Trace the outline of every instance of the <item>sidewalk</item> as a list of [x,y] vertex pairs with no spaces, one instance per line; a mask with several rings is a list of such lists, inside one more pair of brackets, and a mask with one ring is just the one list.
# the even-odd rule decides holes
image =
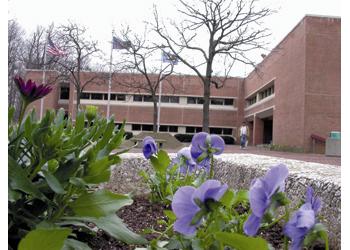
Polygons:
[[248,146],[248,148],[244,149],[240,149],[240,146],[236,145],[226,145],[224,152],[225,153],[232,153],[251,154],[264,155],[283,158],[303,161],[310,162],[314,162],[324,164],[332,165],[341,166],[341,157],[336,157],[326,156],[322,154],[302,153],[285,152],[275,151],[271,151],[253,146]]
[[[247,154],[252,154],[263,155],[288,159],[297,160],[308,162],[312,162],[330,165],[341,166],[341,157],[336,157],[326,156],[322,154],[302,153],[285,152],[275,151],[270,151],[262,148],[258,148],[254,146],[249,146],[245,149],[240,149],[240,145],[226,145],[223,153]],[[141,148],[134,148],[128,152],[138,153],[142,152]],[[170,153],[176,153],[180,148],[178,149],[164,149]],[[183,143],[184,147],[189,145],[189,143]]]

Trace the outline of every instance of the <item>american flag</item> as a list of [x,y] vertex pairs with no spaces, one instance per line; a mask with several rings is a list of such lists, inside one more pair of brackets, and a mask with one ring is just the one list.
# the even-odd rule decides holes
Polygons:
[[131,42],[129,41],[124,41],[114,36],[113,37],[112,43],[113,45],[113,49],[117,49],[118,50],[123,49],[127,49],[131,48]]
[[169,52],[162,51],[162,55],[161,58],[162,62],[169,63],[174,64],[172,65],[177,65],[178,63],[178,57],[174,54],[172,54]]
[[66,54],[65,51],[62,50],[57,47],[53,42],[50,37],[49,35],[48,39],[47,52],[51,54],[51,55],[58,56],[64,56]]

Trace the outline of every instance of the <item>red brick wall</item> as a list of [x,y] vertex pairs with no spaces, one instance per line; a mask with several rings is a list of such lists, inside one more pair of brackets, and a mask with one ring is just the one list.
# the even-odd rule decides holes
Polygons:
[[340,69],[341,65],[340,59],[341,55],[341,44],[340,37],[341,19],[327,18],[306,17],[306,70],[305,95],[305,114],[304,147],[310,152],[312,144],[310,134],[316,134],[323,137],[328,137],[330,131],[340,131],[341,127],[341,73]]

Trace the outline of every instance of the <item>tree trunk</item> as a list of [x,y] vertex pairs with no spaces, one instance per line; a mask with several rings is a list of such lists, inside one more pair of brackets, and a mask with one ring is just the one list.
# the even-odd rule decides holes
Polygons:
[[76,89],[76,93],[77,91],[76,96],[76,117],[77,115],[79,110],[80,102],[80,96],[81,92],[80,88],[78,89]]
[[153,132],[156,133],[157,131],[157,121],[158,117],[157,106],[157,102],[155,97],[154,95],[153,102]]
[[205,132],[209,133],[209,116],[210,98],[210,79],[206,78],[204,84],[204,92],[203,97],[204,101],[203,106],[203,122],[202,124],[203,128],[203,132]]

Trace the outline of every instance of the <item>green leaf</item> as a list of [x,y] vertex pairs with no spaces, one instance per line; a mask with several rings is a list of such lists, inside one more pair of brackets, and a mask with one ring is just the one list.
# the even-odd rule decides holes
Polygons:
[[71,232],[72,230],[68,228],[40,228],[29,232],[24,238],[20,241],[18,249],[21,250],[43,250],[47,249],[54,250],[61,250],[64,244],[65,240]]
[[157,154],[157,157],[153,156],[152,155],[150,159],[152,164],[152,165],[156,171],[161,173],[165,173],[170,163],[170,159],[168,155],[164,150],[160,150]]
[[268,250],[268,246],[267,242],[263,239],[259,237],[248,237],[240,234],[234,233],[222,232],[218,232],[214,234],[214,237],[224,245],[232,247],[236,249],[237,250]]
[[50,160],[47,162],[48,166],[48,171],[51,173],[55,173],[59,166],[59,162],[57,160],[53,159],[51,160]]
[[17,192],[13,190],[9,187],[8,188],[8,201],[12,202],[16,202],[17,200],[21,198],[21,193]]
[[325,245],[325,249],[327,250],[329,249],[328,236],[327,230],[325,226],[323,224],[319,223],[318,223],[314,225],[314,226],[306,236],[303,243],[304,243],[305,246],[311,246],[317,239],[321,239],[324,241]]
[[14,114],[15,110],[14,106],[10,106],[12,107],[9,107],[8,112],[8,127],[10,125],[13,119]]
[[44,200],[47,198],[33,185],[33,184],[27,176],[27,174],[23,168],[17,164],[17,162],[10,156],[8,156],[8,173],[9,183],[10,187],[14,190],[19,190],[31,195],[34,197]]
[[172,221],[175,221],[176,220],[176,216],[173,211],[169,210],[163,210],[164,214]]
[[127,195],[116,194],[106,190],[100,190],[93,193],[87,193],[82,195],[77,199],[70,204],[70,206],[74,212],[77,216],[100,217],[108,215],[114,213],[124,206],[131,205],[134,201]]
[[74,239],[69,238],[65,240],[64,245],[62,249],[63,250],[91,250],[91,249],[88,245],[84,243]]
[[234,192],[230,189],[228,189],[225,193],[220,200],[220,201],[224,206],[228,208],[232,207],[232,206],[234,202]]
[[42,172],[50,188],[56,193],[60,194],[64,194],[65,192],[65,191],[61,184],[57,179],[51,172],[44,170],[42,170]]
[[241,190],[237,191],[234,197],[234,198],[232,206],[235,206],[239,204],[240,203],[248,202],[249,200],[249,191],[247,190]]
[[139,235],[133,232],[129,229],[126,226],[120,218],[114,214],[110,214],[110,215],[103,217],[98,218],[88,217],[68,217],[62,218],[69,220],[71,224],[77,224],[73,221],[81,221],[94,223],[97,227],[103,230],[111,236],[128,244],[147,244],[147,240],[142,237]]
[[84,187],[88,184],[82,179],[77,177],[72,177],[69,179],[69,183],[70,183],[80,188],[86,188]]
[[78,112],[78,115],[76,117],[75,130],[75,134],[76,134],[80,133],[83,129],[85,125],[84,114],[83,112]]
[[87,168],[87,174],[83,177],[84,181],[88,183],[96,184],[109,181],[111,172],[110,169],[110,165],[111,165],[108,159],[108,156],[105,157],[99,160],[92,162]]

